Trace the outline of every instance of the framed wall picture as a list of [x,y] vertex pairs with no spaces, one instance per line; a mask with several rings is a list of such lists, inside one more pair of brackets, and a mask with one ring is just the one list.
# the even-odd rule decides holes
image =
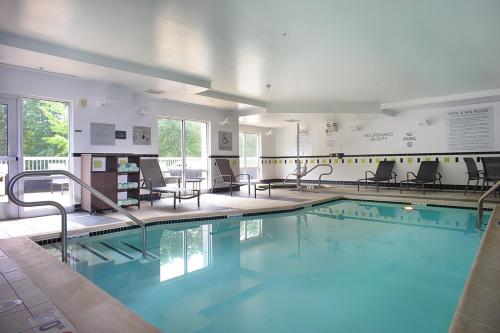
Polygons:
[[106,171],[106,157],[93,157],[92,160],[92,171]]
[[90,135],[91,145],[115,145],[115,124],[96,123],[90,122]]
[[151,127],[137,126],[133,126],[133,144],[136,145],[151,145]]
[[218,136],[219,150],[224,151],[232,151],[232,132],[228,131],[218,131]]

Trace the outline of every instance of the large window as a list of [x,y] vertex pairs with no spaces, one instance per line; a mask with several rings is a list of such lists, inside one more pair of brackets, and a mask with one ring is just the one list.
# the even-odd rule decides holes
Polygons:
[[249,220],[240,222],[240,241],[245,241],[255,239],[261,237],[262,233],[262,220],[260,219],[257,219],[253,220]]
[[182,177],[184,180],[188,179],[203,178],[202,188],[207,189],[208,180],[207,127],[205,122],[167,118],[158,118],[158,131],[159,159],[162,170],[166,176]]
[[250,174],[253,179],[260,179],[259,156],[259,134],[253,133],[239,132],[239,143],[240,165],[240,172],[243,173]]
[[186,230],[171,230],[165,229],[162,233],[160,244],[160,280],[164,281],[185,275],[206,268],[210,265],[211,248],[210,239],[210,225],[204,225]]

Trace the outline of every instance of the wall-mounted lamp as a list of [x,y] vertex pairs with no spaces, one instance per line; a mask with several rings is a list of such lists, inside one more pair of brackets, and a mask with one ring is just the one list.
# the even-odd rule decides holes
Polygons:
[[221,123],[220,122],[221,126],[226,126],[230,124],[230,120],[229,116],[226,116],[222,122]]
[[268,131],[264,133],[264,135],[269,136],[275,135],[274,134],[274,133],[272,129],[268,130]]
[[104,95],[102,99],[98,102],[98,106],[108,107],[112,108],[116,107],[116,101],[114,97],[110,95]]
[[421,121],[417,121],[419,122],[417,123],[419,127],[426,127],[430,126],[430,122],[427,120],[419,120]]
[[352,133],[353,132],[359,132],[361,129],[362,128],[358,125],[351,125],[350,129]]
[[150,112],[149,108],[147,107],[139,107],[137,111],[137,113],[141,116],[145,116],[149,114]]

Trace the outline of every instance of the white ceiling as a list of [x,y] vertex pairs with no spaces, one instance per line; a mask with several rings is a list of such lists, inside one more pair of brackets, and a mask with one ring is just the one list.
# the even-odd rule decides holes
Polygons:
[[380,0],[376,1],[366,0],[206,0],[148,1],[126,0],[0,0],[0,30],[23,37],[27,37],[61,46],[143,65],[209,81],[213,90],[274,103],[285,102],[373,101],[382,103],[500,88],[500,0]]

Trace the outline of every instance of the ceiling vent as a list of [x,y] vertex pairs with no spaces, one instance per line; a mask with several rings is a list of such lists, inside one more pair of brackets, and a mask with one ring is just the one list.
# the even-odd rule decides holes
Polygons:
[[155,89],[149,89],[145,91],[146,93],[158,95],[162,94],[166,92],[165,90]]

